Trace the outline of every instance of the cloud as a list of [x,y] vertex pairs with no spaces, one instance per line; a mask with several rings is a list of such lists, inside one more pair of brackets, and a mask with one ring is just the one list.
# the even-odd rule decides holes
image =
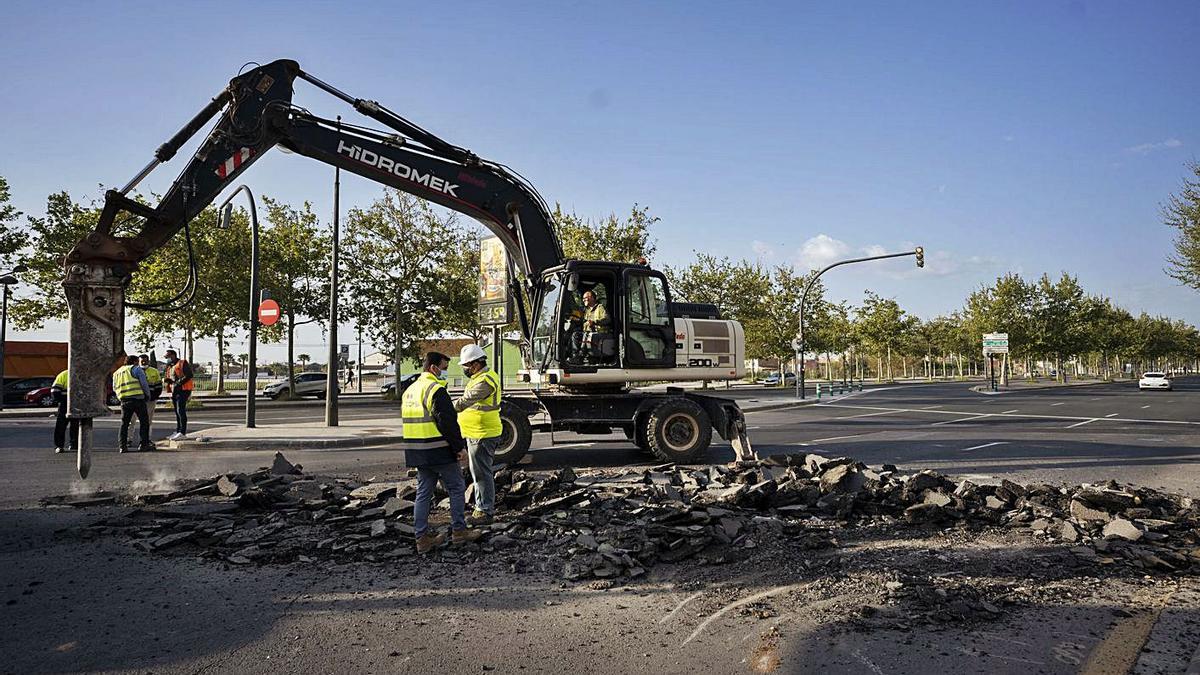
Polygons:
[[773,258],[775,255],[775,249],[769,244],[759,240],[752,240],[752,249],[757,256],[761,258]]
[[1126,148],[1126,152],[1143,155],[1160,150],[1176,148],[1183,146],[1182,141],[1176,138],[1170,138],[1164,141],[1153,143],[1145,143]]
[[815,236],[805,241],[797,252],[797,264],[803,269],[819,269],[844,257],[848,256],[852,249],[848,244],[822,233]]

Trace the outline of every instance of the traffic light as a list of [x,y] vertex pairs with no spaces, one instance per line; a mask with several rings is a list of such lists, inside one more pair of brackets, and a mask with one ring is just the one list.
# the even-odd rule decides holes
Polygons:
[[919,246],[915,248],[916,264],[918,268],[924,268],[924,248]]

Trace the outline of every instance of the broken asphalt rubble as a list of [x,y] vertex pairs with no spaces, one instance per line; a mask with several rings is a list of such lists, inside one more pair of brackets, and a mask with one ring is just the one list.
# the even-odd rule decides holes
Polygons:
[[[1025,531],[1045,542],[1065,545],[1083,564],[1129,566],[1159,573],[1200,573],[1200,503],[1192,498],[1112,483],[1071,487],[1015,484],[981,485],[927,471],[905,475],[889,464],[876,471],[853,459],[794,453],[736,465],[586,471],[529,472],[502,468],[496,477],[501,516],[479,544],[441,550],[442,560],[466,562],[508,549],[561,566],[562,578],[574,580],[640,577],[657,564],[692,560],[709,565],[742,560],[763,543],[779,543],[800,550],[836,548],[839,529],[867,523],[942,527],[997,527]],[[144,551],[199,550],[201,555],[234,564],[312,562],[319,558],[380,561],[415,555],[411,520],[415,481],[367,482],[307,474],[278,453],[272,466],[249,474],[230,474],[188,483],[171,492],[128,497],[55,498],[46,502],[82,506],[132,501],[137,508],[94,524],[90,531],[126,533]]]

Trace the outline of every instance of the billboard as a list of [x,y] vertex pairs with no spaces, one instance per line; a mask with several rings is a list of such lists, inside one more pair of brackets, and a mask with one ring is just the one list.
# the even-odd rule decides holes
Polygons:
[[479,306],[478,314],[481,325],[503,325],[511,322],[512,316],[509,280],[510,269],[507,251],[500,239],[494,236],[481,239],[480,260]]

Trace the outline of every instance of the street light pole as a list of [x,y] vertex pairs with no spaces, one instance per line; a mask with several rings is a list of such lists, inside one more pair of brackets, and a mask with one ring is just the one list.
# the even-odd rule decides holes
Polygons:
[[798,355],[797,398],[805,399],[804,338],[804,315],[807,297],[811,289],[823,274],[833,268],[845,265],[900,257],[915,256],[917,266],[924,268],[924,248],[919,246],[911,251],[844,260],[833,263],[820,270],[806,285],[802,295],[799,309],[798,334],[794,344],[797,349]]
[[4,376],[5,371],[4,364],[6,356],[7,308],[10,295],[10,286],[18,282],[15,274],[23,272],[28,268],[23,264],[19,264],[10,272],[0,277],[0,282],[3,286],[3,306],[0,310],[0,410],[3,410]]
[[219,206],[222,228],[228,228],[232,215],[232,199],[242,192],[246,193],[250,205],[251,225],[251,270],[249,301],[249,334],[245,423],[247,428],[254,428],[256,424],[257,329],[259,321],[257,314],[259,299],[259,227],[257,216],[255,198],[247,185],[242,184]]
[[[331,268],[330,274],[329,337],[326,391],[325,424],[328,428],[339,426],[338,403],[338,366],[340,359],[340,352],[338,342],[338,304],[339,282],[339,232],[340,192],[340,167],[335,167],[333,205]],[[341,119],[339,115],[337,120],[339,131]]]

